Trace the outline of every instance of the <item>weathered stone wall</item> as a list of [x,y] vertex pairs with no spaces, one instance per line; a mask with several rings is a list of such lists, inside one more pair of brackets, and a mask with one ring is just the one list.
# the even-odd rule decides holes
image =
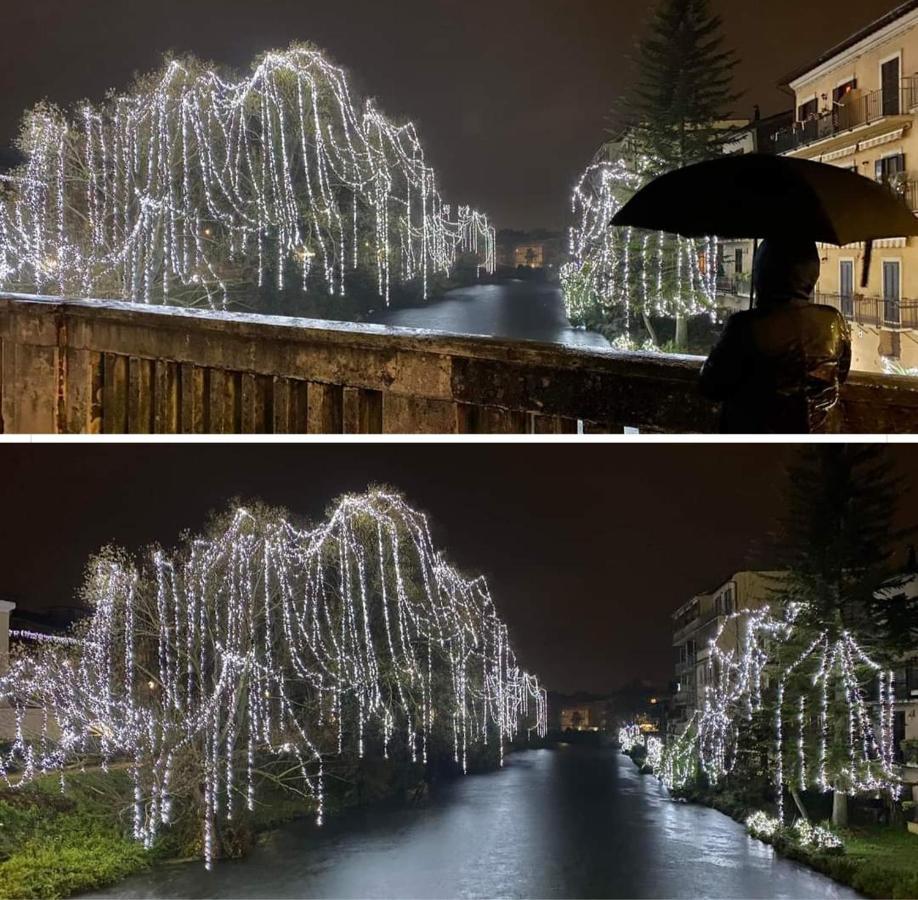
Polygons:
[[[716,410],[697,393],[698,359],[630,354],[429,333],[414,330],[301,319],[283,319],[118,303],[0,295],[0,424],[6,433],[575,433],[581,420],[587,433],[616,433],[629,426],[647,432],[704,433],[716,430]],[[918,380],[858,375],[844,392],[849,429],[856,433],[918,432]]]

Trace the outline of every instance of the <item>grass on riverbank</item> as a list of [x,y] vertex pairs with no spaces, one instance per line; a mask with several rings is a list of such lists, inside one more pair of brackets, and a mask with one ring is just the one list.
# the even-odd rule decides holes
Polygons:
[[43,778],[24,788],[0,793],[0,898],[59,898],[77,892],[107,885],[148,866],[154,857],[128,835],[123,817],[130,809],[131,785],[125,773],[114,771],[106,775],[100,772],[76,774],[68,779],[67,792],[62,795],[56,778]]
[[[127,770],[113,766],[106,774],[99,770],[68,773],[64,793],[56,776],[41,777],[21,789],[0,791],[0,900],[55,900],[77,893],[107,886],[158,863],[197,860],[203,855],[200,823],[195,816],[178,813],[174,825],[164,829],[150,852],[133,839],[133,786]],[[331,767],[326,773],[325,812],[328,818],[351,808],[386,801],[415,802],[427,794],[424,767],[405,761],[368,758]],[[221,819],[216,826],[221,855],[225,857],[244,857],[258,840],[260,834],[293,820],[313,815],[312,802],[267,782],[258,786],[254,811],[238,810],[231,823]],[[482,769],[491,768],[490,759],[475,759]]]
[[843,831],[846,853],[841,856],[828,856],[824,854],[810,854],[796,849],[789,851],[779,848],[792,858],[797,858],[836,880],[846,884],[868,897],[896,900],[912,900],[918,896],[918,837],[904,829],[886,826]]

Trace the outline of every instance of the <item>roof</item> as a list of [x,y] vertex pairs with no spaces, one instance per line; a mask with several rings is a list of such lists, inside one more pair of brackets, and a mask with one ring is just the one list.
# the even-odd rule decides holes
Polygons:
[[892,24],[897,20],[918,8],[918,0],[906,0],[882,16],[848,37],[838,44],[826,51],[813,61],[796,69],[780,80],[779,85],[786,86],[807,73],[849,49],[873,34]]

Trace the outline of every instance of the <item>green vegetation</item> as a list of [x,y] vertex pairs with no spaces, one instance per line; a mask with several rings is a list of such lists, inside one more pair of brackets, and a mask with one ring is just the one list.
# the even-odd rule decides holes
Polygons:
[[[46,776],[21,789],[0,791],[0,899],[50,900],[109,885],[159,862],[198,860],[202,857],[200,823],[190,809],[177,809],[174,824],[164,832],[150,852],[133,839],[133,787],[127,770],[115,768],[106,773],[99,771],[68,774],[64,793],[57,777]],[[427,796],[427,778],[454,777],[457,769],[451,758],[432,758],[430,768],[407,761],[367,757],[362,760],[350,759],[329,770],[326,785],[326,810],[329,817],[355,807],[385,802],[414,803]],[[269,782],[259,788],[253,812],[238,810],[231,823],[220,823],[217,836],[223,858],[244,857],[254,846],[260,833],[314,813],[309,801]],[[497,747],[481,749],[469,758],[469,771],[486,771],[498,767]]]
[[68,778],[68,791],[62,795],[57,778],[43,778],[24,789],[0,793],[0,898],[56,898],[109,884],[148,866],[157,855],[146,851],[130,835],[131,785],[124,772],[76,774]]
[[918,897],[918,837],[901,828],[885,826],[877,826],[869,828],[841,831],[846,849],[845,855],[835,856],[788,846],[778,846],[778,850],[851,887],[869,897],[903,900]]

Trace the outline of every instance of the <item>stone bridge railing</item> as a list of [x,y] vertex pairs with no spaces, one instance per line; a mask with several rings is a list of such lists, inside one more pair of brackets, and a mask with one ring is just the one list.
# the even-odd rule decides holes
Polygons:
[[[211,313],[193,310],[6,294],[0,296],[0,427],[7,433],[327,433],[442,433],[566,434],[571,433],[620,433],[628,427],[647,432],[704,433],[716,430],[716,411],[696,390],[700,359],[630,354],[325,321]],[[857,375],[846,388],[844,398],[849,430],[855,433],[918,433],[918,379]]]

